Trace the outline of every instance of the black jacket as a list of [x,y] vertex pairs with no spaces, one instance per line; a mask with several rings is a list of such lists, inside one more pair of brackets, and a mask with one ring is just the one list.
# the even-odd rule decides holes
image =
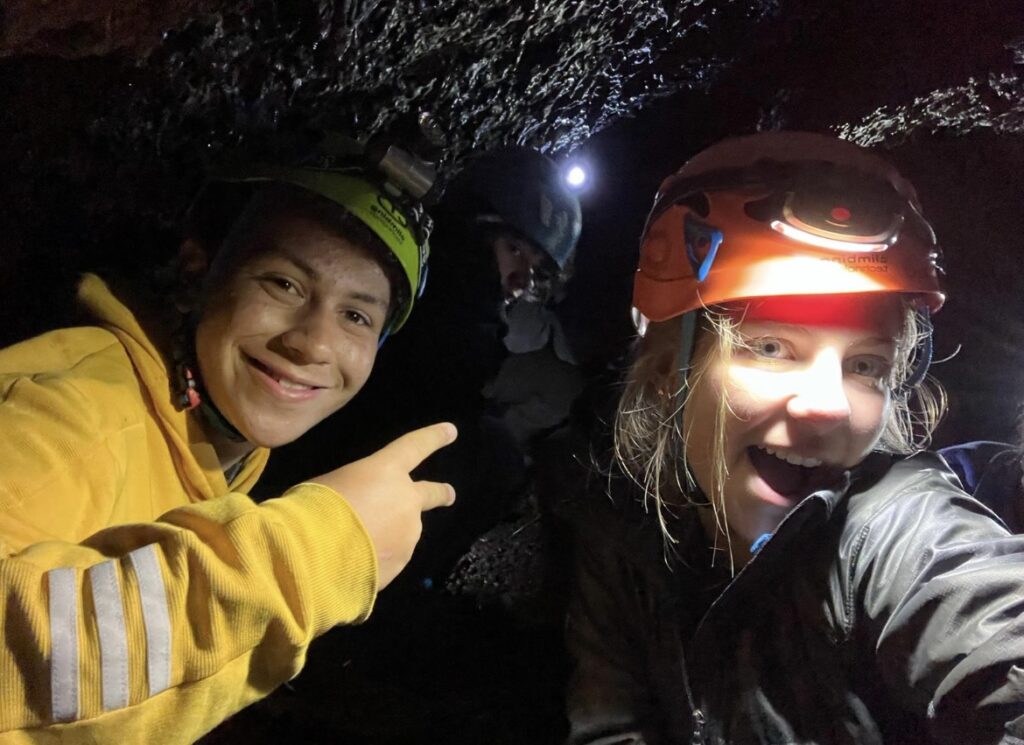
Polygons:
[[1012,536],[986,508],[962,492],[942,461],[931,453],[903,459],[873,454],[835,491],[819,491],[799,504],[749,563],[730,581],[725,559],[713,570],[698,521],[688,512],[676,527],[681,553],[666,564],[656,521],[625,498],[614,510],[601,494],[609,481],[598,477],[585,515],[577,515],[577,559],[568,628],[570,648],[578,660],[569,699],[572,744],[761,743],[811,744],[942,743],[969,745],[1024,742],[1024,536]]

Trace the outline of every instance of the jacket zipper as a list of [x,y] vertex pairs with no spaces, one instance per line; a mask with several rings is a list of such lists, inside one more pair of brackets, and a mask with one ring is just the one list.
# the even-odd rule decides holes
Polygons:
[[[691,738],[691,745],[707,745],[706,732],[706,718],[704,712],[696,706],[690,683],[682,640],[677,640],[683,682],[687,700],[693,721],[693,730]],[[760,550],[732,579],[713,602],[701,618],[694,631],[693,639],[696,640],[699,636],[706,620],[719,605],[721,600],[734,588],[742,576],[749,573],[748,569],[756,562],[761,555]],[[777,534],[786,522],[791,520],[795,513],[808,509],[805,505],[809,504],[809,500],[805,500],[804,504],[800,505],[780,522],[773,535]]]
[[693,722],[693,732],[691,738],[691,745],[706,745],[705,734],[705,718],[701,709],[697,707],[690,684],[682,640],[677,638],[678,651],[683,684],[687,701]]

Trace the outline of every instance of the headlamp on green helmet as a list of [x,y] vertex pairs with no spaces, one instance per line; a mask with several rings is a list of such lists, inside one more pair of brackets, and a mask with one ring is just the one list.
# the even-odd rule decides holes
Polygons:
[[416,299],[422,294],[427,276],[428,242],[432,224],[421,203],[430,191],[435,175],[431,166],[392,144],[377,164],[348,153],[340,165],[331,166],[331,154],[321,152],[318,165],[283,166],[258,164],[213,173],[210,180],[238,184],[265,182],[283,183],[309,191],[341,206],[370,229],[393,255],[407,284],[398,294],[400,301],[382,338],[400,328],[409,317]]

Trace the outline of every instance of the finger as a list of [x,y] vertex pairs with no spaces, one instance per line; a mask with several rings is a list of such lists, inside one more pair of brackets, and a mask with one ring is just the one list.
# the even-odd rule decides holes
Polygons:
[[454,424],[444,422],[417,429],[398,438],[380,450],[374,457],[381,457],[391,460],[407,472],[412,471],[424,460],[439,449],[453,442],[457,436],[457,430]]
[[421,507],[421,511],[428,511],[436,508],[449,506],[455,502],[455,492],[453,488],[450,484],[437,482],[425,481],[419,481],[414,484],[422,499]]

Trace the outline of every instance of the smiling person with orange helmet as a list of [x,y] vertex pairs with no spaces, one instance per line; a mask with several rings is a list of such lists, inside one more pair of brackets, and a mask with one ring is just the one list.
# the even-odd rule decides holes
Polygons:
[[577,659],[568,702],[572,745],[623,743],[1014,743],[1024,736],[1024,538],[1011,535],[984,507],[963,493],[941,459],[922,450],[942,405],[923,383],[930,359],[930,314],[942,308],[941,254],[912,187],[884,160],[845,141],[808,133],[768,133],[724,141],[700,153],[663,183],[644,231],[634,289],[634,315],[642,334],[619,404],[613,437],[620,478],[592,477],[590,500],[578,513],[574,589],[568,624],[569,644]]

